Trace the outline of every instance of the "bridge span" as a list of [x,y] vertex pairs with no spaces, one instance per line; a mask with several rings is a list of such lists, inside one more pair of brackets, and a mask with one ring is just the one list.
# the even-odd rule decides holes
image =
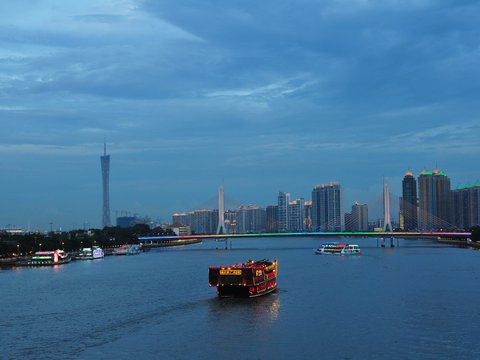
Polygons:
[[145,244],[154,244],[164,242],[179,240],[185,240],[185,241],[198,239],[199,240],[215,239],[219,240],[230,239],[253,238],[276,237],[348,237],[369,238],[373,237],[380,238],[392,237],[399,238],[419,238],[424,239],[428,238],[433,239],[456,240],[462,240],[466,241],[472,234],[469,232],[289,232],[287,233],[270,233],[248,234],[222,234],[200,235],[178,236],[154,236],[140,237],[137,239]]

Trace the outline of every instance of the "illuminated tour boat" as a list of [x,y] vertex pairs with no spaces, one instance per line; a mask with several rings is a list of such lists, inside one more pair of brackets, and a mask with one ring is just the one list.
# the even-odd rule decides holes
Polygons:
[[329,243],[324,243],[321,247],[316,250],[315,253],[321,255],[360,255],[361,251],[358,245],[348,244],[341,244],[337,242],[327,242]]
[[209,286],[216,286],[218,297],[255,297],[267,294],[276,290],[277,286],[277,260],[272,261],[264,259],[264,260],[255,261],[250,260],[246,262],[228,266],[209,266]]
[[90,260],[99,259],[103,258],[105,254],[104,253],[103,249],[97,246],[93,246],[95,247],[83,248],[75,257],[76,260]]
[[54,251],[40,251],[35,253],[28,259],[24,261],[17,263],[17,265],[24,266],[49,266],[63,264],[70,262],[72,258],[68,253],[66,253],[62,250],[56,250]]

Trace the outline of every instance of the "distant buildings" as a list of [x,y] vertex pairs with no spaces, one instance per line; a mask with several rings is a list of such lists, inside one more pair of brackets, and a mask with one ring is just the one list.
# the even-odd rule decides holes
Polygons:
[[344,218],[342,202],[342,191],[339,183],[331,182],[330,183],[315,186],[312,192],[312,231],[344,231]]
[[127,228],[132,227],[138,224],[142,224],[149,225],[151,219],[147,218],[143,218],[135,216],[121,216],[116,218],[116,226],[122,228]]
[[400,222],[402,230],[410,231],[418,229],[418,208],[417,187],[417,183],[412,172],[411,171],[407,171],[404,176],[402,183],[402,197],[400,203]]
[[255,205],[251,205],[246,207],[242,206],[237,210],[237,229],[238,233],[260,233],[265,232],[266,226],[266,214],[265,209]]
[[304,206],[304,225],[305,231],[312,231],[312,201],[305,201]]
[[478,181],[472,185],[471,184],[461,185],[454,190],[452,190],[452,221],[459,229],[470,229],[471,227],[480,225],[480,181]]
[[237,228],[237,211],[233,210],[226,210],[224,214],[225,228],[226,233],[229,234],[234,234],[238,233]]
[[290,197],[291,197],[290,193],[284,192],[279,192],[278,199],[277,197],[278,215],[278,232],[288,232],[289,230],[289,213],[288,209],[290,201]]
[[362,231],[369,231],[368,212],[368,208],[367,204],[359,204],[357,201],[352,207],[351,213],[345,213],[345,231],[357,232]]
[[[305,200],[302,198],[298,198],[292,201],[291,200],[291,194],[286,192],[279,192],[277,200],[277,232],[302,232],[305,228]],[[269,217],[270,222],[273,219],[271,211]]]
[[[256,205],[250,205],[248,206],[242,206],[236,210],[228,210],[224,212],[225,224],[225,231],[227,234],[242,233],[261,233],[266,231],[266,210]],[[218,224],[218,210],[203,209],[201,210],[196,210],[186,213],[177,213],[172,215],[172,222],[182,224],[191,228],[192,233],[199,234],[215,234]]]
[[213,234],[216,232],[218,225],[218,210],[203,209],[199,210],[195,210],[187,213],[173,214],[172,219],[172,223],[178,223],[182,224],[186,226],[190,226],[191,230],[196,234]]
[[305,225],[304,221],[305,215],[305,202],[303,198],[299,198],[295,200],[288,203],[288,232],[303,232],[305,229]]
[[431,172],[425,169],[420,173],[418,181],[419,207],[419,229],[426,231],[439,230],[448,228],[452,226],[450,222],[450,193],[451,187],[450,180],[445,173],[436,168]]
[[[331,182],[313,186],[311,202],[301,197],[294,200],[289,192],[278,192],[276,205],[269,205],[265,209],[256,205],[242,206],[237,209],[224,211],[226,234],[251,233],[300,232],[309,231],[313,232],[368,231],[381,231],[385,226],[385,220],[381,218],[370,222],[368,205],[356,202],[352,205],[351,212],[343,214],[343,190],[339,183]],[[416,179],[412,171],[406,171],[402,181],[402,195],[400,199],[399,223],[391,221],[392,229],[401,229],[407,231],[437,231],[458,229],[468,231],[471,227],[480,224],[480,182],[460,186],[452,191],[449,177],[437,168],[432,171],[424,169]],[[203,209],[181,214],[174,214],[172,221],[189,227],[196,234],[214,234],[218,221],[218,210]]]
[[451,182],[448,176],[442,171],[436,168],[432,171],[424,170],[418,175],[418,199],[417,196],[417,183],[411,171],[407,171],[402,182],[402,195],[400,203],[400,227],[407,231],[417,230],[424,231],[437,231],[457,229],[467,231],[472,227],[480,224],[480,181],[474,184],[460,185],[455,190],[451,190]]
[[278,206],[276,205],[268,205],[266,209],[266,232],[270,233],[274,233],[278,232]]

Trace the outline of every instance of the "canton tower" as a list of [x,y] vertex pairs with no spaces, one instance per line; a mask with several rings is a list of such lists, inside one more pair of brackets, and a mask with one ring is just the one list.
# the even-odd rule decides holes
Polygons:
[[111,225],[110,215],[109,192],[109,175],[110,159],[110,155],[107,155],[106,150],[106,141],[104,141],[104,155],[100,157],[101,163],[102,174],[103,196],[102,227],[110,227]]

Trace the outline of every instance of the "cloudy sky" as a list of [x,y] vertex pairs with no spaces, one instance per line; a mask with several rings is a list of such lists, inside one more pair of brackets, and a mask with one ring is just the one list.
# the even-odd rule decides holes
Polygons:
[[382,178],[388,178],[394,196],[400,195],[402,175],[410,168],[416,173],[436,165],[450,176],[453,185],[479,180],[480,128],[480,3],[468,0],[284,0],[280,1],[220,0],[82,0],[5,0],[0,3],[0,227],[14,226],[32,229],[62,228],[101,227],[101,182],[100,159],[105,135],[111,159],[111,220],[120,210],[170,221],[172,213],[202,207],[215,197],[218,185],[224,180],[226,196],[238,203],[266,205],[275,203],[279,191],[290,191],[293,197],[310,198],[313,185],[334,180],[345,188],[345,210],[355,201],[369,203],[372,213],[381,206]]

